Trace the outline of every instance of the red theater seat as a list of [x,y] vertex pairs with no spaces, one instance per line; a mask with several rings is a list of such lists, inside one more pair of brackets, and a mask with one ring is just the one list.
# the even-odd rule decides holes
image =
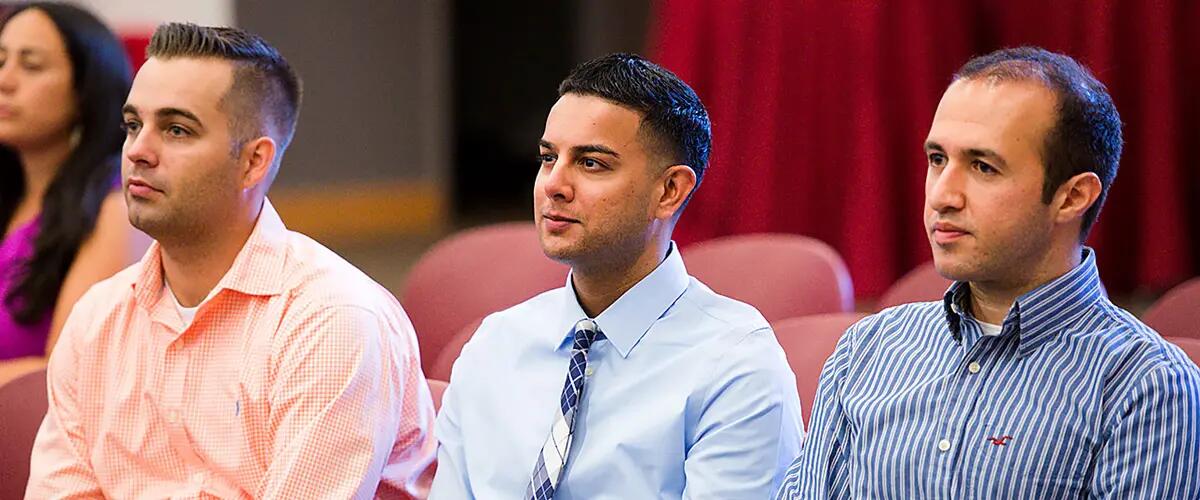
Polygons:
[[415,328],[420,344],[423,368],[428,373],[446,343],[470,321],[521,302],[541,292],[563,286],[569,268],[547,258],[542,252],[533,223],[514,222],[486,226],[462,231],[437,243],[421,257],[411,270],[401,296],[401,301]]
[[1200,339],[1200,276],[1183,283],[1170,290],[1155,302],[1142,316],[1142,321],[1165,337]]
[[681,251],[689,273],[719,293],[747,303],[759,309],[768,321],[812,314],[852,311],[854,306],[852,282],[845,263],[835,250],[819,240],[794,234],[750,234],[718,238],[688,246]]
[[464,327],[444,345],[440,353],[434,362],[430,370],[426,373],[427,377],[443,380],[450,380],[453,365],[460,354],[462,349],[479,327],[483,318],[479,318]]
[[1192,338],[1166,337],[1167,340],[1181,348],[1189,357],[1194,363],[1200,366],[1200,339]]
[[435,379],[427,379],[433,403],[436,411],[440,411],[443,396],[445,391],[448,386],[448,383],[444,381]]
[[28,479],[31,451],[37,431],[47,410],[46,375],[45,369],[40,369],[15,378],[0,386],[0,499],[19,499],[24,497],[25,487]]
[[806,420],[811,413],[818,385],[819,376],[825,362],[833,352],[836,344],[848,327],[867,315],[859,313],[830,313],[786,319],[773,324],[774,332],[785,353],[789,364],[795,374],[803,412]]
[[898,280],[886,290],[880,299],[879,309],[885,308],[907,303],[933,301],[942,300],[944,294],[953,282],[938,274],[931,260],[913,269]]

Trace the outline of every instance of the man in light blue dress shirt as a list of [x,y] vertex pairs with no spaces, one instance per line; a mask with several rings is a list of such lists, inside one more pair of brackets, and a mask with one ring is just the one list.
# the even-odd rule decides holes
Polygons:
[[431,498],[496,500],[541,498],[572,499],[762,499],[776,490],[799,445],[804,429],[793,375],[768,323],[755,308],[719,295],[689,276],[670,234],[704,171],[711,142],[708,115],[695,93],[672,73],[637,56],[614,54],[582,64],[563,82],[540,143],[539,168],[534,190],[534,216],[545,254],[572,266],[566,285],[486,318],[456,362],[434,431],[441,444]]
[[781,499],[1141,499],[1200,499],[1200,370],[1175,346],[1108,300],[1100,282],[1095,253],[1083,244],[1117,172],[1122,143],[1120,118],[1103,84],[1070,57],[1035,48],[1006,49],[971,60],[956,75],[937,108],[925,147],[927,162],[925,221],[937,271],[955,281],[942,301],[901,305],[864,319],[847,330],[823,370],[806,443],[777,497]]

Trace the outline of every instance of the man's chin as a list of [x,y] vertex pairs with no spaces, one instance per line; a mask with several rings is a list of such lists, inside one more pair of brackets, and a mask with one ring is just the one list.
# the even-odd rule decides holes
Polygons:
[[582,252],[577,242],[572,241],[568,241],[564,238],[557,236],[543,234],[540,239],[541,247],[544,254],[551,259],[568,265],[579,257]]
[[952,281],[958,281],[967,282],[974,281],[979,278],[978,269],[969,263],[957,258],[946,256],[939,257],[935,251],[934,264],[935,269],[942,277]]
[[164,230],[165,223],[164,218],[150,210],[129,206],[128,218],[131,226],[148,235],[158,240]]
[[552,260],[569,265],[576,255],[577,253],[568,248],[557,246],[550,246],[543,244],[542,249],[546,257]]

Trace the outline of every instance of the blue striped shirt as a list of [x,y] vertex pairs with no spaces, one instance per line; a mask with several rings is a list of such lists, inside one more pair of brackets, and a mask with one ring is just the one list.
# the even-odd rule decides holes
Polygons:
[[1005,318],[1001,334],[987,337],[969,311],[969,285],[957,282],[947,292],[944,301],[900,305],[864,319],[847,330],[823,369],[809,433],[776,498],[995,499],[1109,498],[1200,499],[1200,370],[1176,347],[1107,299],[1100,284],[1093,251],[1085,248],[1082,263],[1068,273],[1019,297]]

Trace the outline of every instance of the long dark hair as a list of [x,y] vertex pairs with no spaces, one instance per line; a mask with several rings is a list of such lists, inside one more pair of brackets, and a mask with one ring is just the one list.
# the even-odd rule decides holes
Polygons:
[[[18,273],[15,285],[3,300],[19,323],[33,324],[54,308],[64,279],[83,242],[93,231],[102,202],[117,184],[119,175],[119,154],[125,137],[120,129],[121,109],[131,84],[131,67],[123,45],[105,25],[88,11],[70,5],[46,2],[32,2],[14,7],[0,23],[0,30],[17,13],[34,8],[46,13],[56,26],[65,43],[73,70],[73,83],[78,106],[80,140],[48,186],[43,199],[39,232],[34,241],[33,253]],[[0,228],[8,226],[25,192],[25,178],[17,152],[0,144]]]

